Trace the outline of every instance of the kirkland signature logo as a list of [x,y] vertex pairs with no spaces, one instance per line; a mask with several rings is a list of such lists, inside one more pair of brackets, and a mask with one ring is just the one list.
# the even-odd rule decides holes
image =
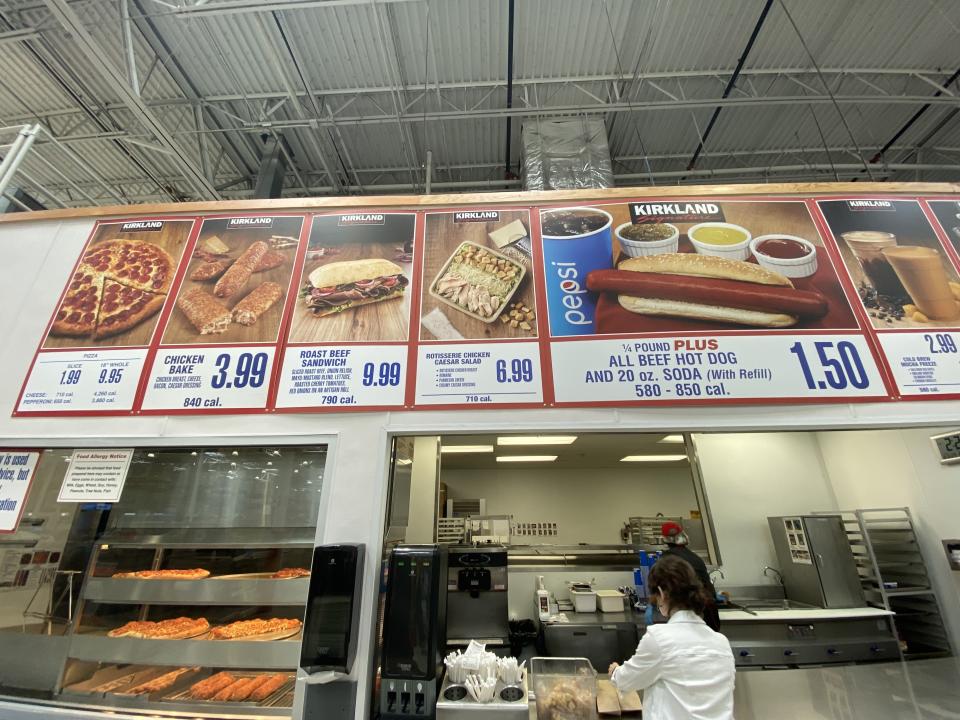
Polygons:
[[500,211],[465,211],[454,213],[454,223],[475,222],[498,222],[500,219]]
[[231,229],[236,228],[268,228],[272,227],[273,221],[273,217],[238,217],[229,219],[227,227]]
[[340,215],[338,221],[338,226],[371,225],[384,225],[385,221],[385,214],[368,214],[358,214]]
[[895,206],[892,201],[884,200],[848,200],[847,203],[849,209],[853,211],[877,210],[886,211],[895,211]]
[[142,231],[160,231],[163,227],[163,221],[155,220],[148,221],[133,221],[121,223],[121,232]]

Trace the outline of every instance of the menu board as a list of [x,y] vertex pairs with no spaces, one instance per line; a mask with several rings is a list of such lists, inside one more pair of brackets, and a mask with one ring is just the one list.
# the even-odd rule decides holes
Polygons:
[[419,324],[415,404],[419,406],[497,406],[540,405],[543,400],[536,287],[537,270],[530,230],[531,215],[528,209],[486,207],[426,213]]
[[185,264],[184,277],[175,291],[176,300],[167,311],[161,339],[151,355],[141,408],[145,412],[155,412],[264,410],[267,405],[277,348],[287,309],[294,298],[294,271],[304,224],[303,215],[248,215],[228,217],[210,217],[203,219],[192,255]]
[[320,408],[391,408],[405,405],[414,275],[413,270],[417,216],[413,213],[365,213],[317,215],[312,220],[304,261],[298,277],[299,296],[292,311],[275,401],[276,408],[299,411]]
[[177,270],[193,229],[194,219],[145,218],[97,223],[69,277],[21,391],[17,406],[18,414],[80,413],[88,415],[133,411],[148,350],[176,281]]
[[711,197],[599,200],[575,206],[472,206],[417,210],[211,215],[195,218],[149,217],[98,222],[68,277],[20,391],[15,416],[304,412],[749,403],[833,403],[960,398],[960,199],[893,197]]
[[[960,302],[960,275],[953,259],[932,225],[919,201],[882,198],[856,198],[821,201],[819,205],[829,228],[837,241],[845,270],[857,289],[860,303],[889,366],[899,394],[906,398],[939,397],[960,395]],[[946,228],[956,224],[957,202],[931,202]]]
[[592,405],[604,402],[625,404],[758,401],[828,401],[834,399],[887,399],[887,390],[863,329],[851,306],[851,292],[838,277],[834,257],[818,231],[809,207],[801,200],[725,200],[693,198],[681,201],[644,200],[579,207],[540,208],[540,218],[556,404]]

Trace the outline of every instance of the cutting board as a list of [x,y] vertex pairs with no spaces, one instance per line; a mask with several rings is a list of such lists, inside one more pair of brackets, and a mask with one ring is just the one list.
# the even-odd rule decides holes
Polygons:
[[597,703],[598,713],[602,715],[617,715],[633,713],[638,713],[642,711],[642,704],[637,690],[619,694],[610,680],[598,680],[597,689]]

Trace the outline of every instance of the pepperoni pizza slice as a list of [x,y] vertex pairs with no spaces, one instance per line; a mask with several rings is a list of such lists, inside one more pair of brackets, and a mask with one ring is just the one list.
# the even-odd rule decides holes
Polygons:
[[163,248],[148,242],[129,240],[107,240],[87,248],[76,270],[51,328],[51,334],[56,336],[79,337],[97,340],[117,335],[133,328],[161,310],[176,274],[174,260]]
[[124,284],[108,278],[103,281],[103,293],[94,338],[101,339],[119,334],[136,326],[145,319],[160,311],[167,295],[146,292],[139,288]]

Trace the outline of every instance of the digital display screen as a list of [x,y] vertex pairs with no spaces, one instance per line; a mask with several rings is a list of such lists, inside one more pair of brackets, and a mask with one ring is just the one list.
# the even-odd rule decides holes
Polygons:
[[960,431],[931,438],[936,446],[942,463],[949,463],[960,462]]

